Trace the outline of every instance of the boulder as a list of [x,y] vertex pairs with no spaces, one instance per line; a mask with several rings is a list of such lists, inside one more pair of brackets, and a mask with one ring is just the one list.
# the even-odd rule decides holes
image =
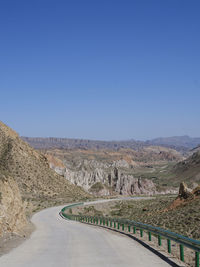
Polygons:
[[185,182],[182,182],[181,184],[180,182],[179,193],[178,197],[182,199],[182,198],[184,199],[188,199],[193,198],[193,195],[191,191],[187,186]]

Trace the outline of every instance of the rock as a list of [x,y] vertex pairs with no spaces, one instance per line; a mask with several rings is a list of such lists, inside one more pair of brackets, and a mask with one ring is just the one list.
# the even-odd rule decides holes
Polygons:
[[[56,164],[56,160],[52,159],[52,157],[47,157],[50,161],[49,163],[50,167],[54,169],[58,174],[63,174],[65,178],[74,184],[83,187],[87,191],[99,196],[117,194],[125,195],[144,194],[152,194],[156,193],[156,188],[154,184],[151,180],[147,179],[136,178],[132,175],[121,172],[127,168],[127,169],[131,166],[124,160],[118,160],[110,163],[106,162],[101,162],[94,160],[87,160],[77,161],[73,164],[65,163],[65,168],[59,164]],[[93,190],[93,186],[99,183],[104,187],[97,191]]]
[[190,198],[193,198],[193,195],[191,191],[187,186],[186,183],[182,182],[180,185],[179,190],[179,196],[177,197],[186,199]]

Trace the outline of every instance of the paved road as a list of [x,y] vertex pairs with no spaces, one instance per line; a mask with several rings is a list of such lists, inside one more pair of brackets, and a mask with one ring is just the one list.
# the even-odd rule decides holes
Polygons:
[[34,215],[32,219],[33,222],[36,226],[36,231],[31,235],[30,239],[26,240],[23,244],[13,250],[0,258],[0,266],[3,267],[83,267],[100,267],[104,266],[109,267],[115,266],[122,267],[131,266],[140,267],[164,267],[169,265],[151,252],[144,248],[138,243],[127,237],[114,232],[96,227],[62,219],[58,214],[61,208],[62,207],[56,207],[44,210]]

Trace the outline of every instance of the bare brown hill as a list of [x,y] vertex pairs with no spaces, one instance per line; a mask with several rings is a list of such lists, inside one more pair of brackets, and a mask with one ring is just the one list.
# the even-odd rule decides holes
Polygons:
[[1,122],[0,123],[0,173],[12,177],[19,187],[23,200],[26,200],[29,204],[34,206],[33,203],[37,203],[33,209],[40,209],[40,208],[53,205],[70,201],[73,201],[89,197],[88,193],[87,193],[79,187],[72,184],[63,177],[59,175],[49,168],[49,165],[45,156],[31,148],[28,144],[21,140],[18,134]]
[[200,180],[200,151],[197,151],[191,156],[185,160],[180,162],[174,166],[173,171],[176,177],[176,182],[186,181],[190,186],[192,183],[196,183],[199,184]]

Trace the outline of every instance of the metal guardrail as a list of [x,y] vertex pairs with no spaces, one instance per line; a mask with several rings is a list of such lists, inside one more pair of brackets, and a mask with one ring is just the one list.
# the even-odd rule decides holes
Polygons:
[[77,206],[83,205],[85,203],[77,203],[65,207],[61,210],[60,215],[65,218],[71,220],[93,224],[98,225],[102,225],[106,227],[112,228],[124,231],[126,226],[129,232],[131,232],[131,226],[133,229],[133,234],[135,234],[138,229],[140,232],[140,236],[143,237],[143,231],[148,231],[148,239],[150,242],[152,238],[151,235],[153,234],[157,236],[158,240],[158,245],[161,246],[162,244],[162,237],[166,238],[167,240],[168,253],[171,253],[171,241],[174,241],[179,244],[180,248],[180,258],[184,263],[184,246],[189,248],[195,251],[195,267],[200,267],[200,262],[199,258],[200,250],[200,241],[183,236],[161,228],[159,227],[155,227],[150,225],[137,222],[130,220],[124,219],[112,218],[96,216],[92,216],[76,215],[65,213],[66,210]]
[[64,207],[60,212],[61,213],[59,213],[61,217],[68,219],[71,219],[69,217],[65,212],[65,210],[78,206],[80,206],[84,204],[83,202],[81,202],[79,203],[70,204],[70,205]]

